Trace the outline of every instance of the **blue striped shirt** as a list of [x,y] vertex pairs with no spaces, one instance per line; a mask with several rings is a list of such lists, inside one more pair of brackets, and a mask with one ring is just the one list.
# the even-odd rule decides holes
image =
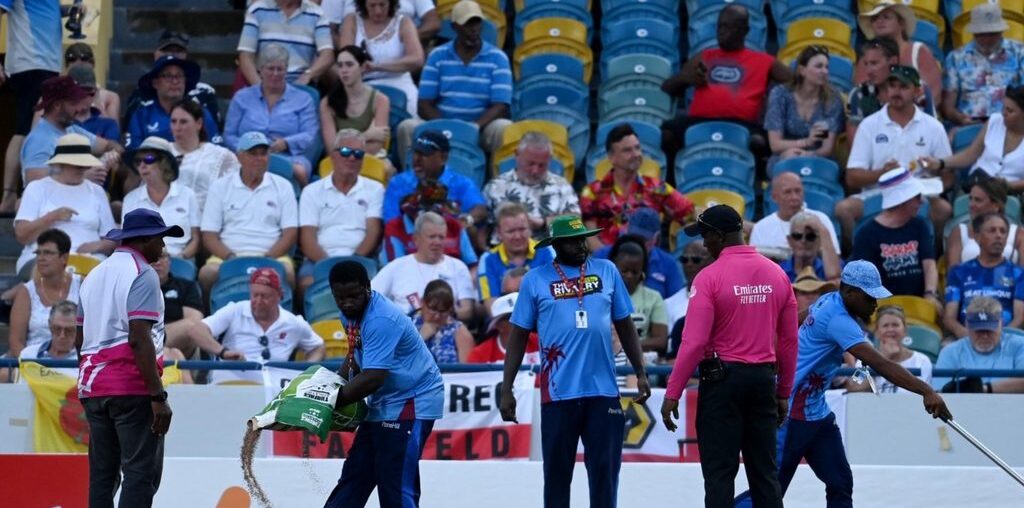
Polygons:
[[504,52],[487,42],[483,42],[481,50],[468,64],[464,63],[455,50],[454,40],[434,49],[428,57],[420,80],[419,99],[430,101],[437,101],[437,107],[446,118],[474,121],[489,107],[495,103],[511,104],[512,94],[512,75],[508,59]]
[[266,44],[279,44],[289,50],[288,81],[294,80],[310,67],[319,51],[334,49],[328,19],[323,16],[321,8],[308,0],[304,0],[298,9],[289,17],[285,16],[274,0],[257,0],[251,4],[247,11],[238,46],[238,51],[258,54],[260,49]]

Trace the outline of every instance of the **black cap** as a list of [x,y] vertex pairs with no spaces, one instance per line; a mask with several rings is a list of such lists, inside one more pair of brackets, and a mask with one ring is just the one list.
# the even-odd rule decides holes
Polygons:
[[727,205],[719,204],[709,208],[699,215],[696,222],[685,227],[684,232],[689,236],[695,236],[702,235],[709,231],[715,231],[723,234],[742,231],[743,221],[739,214],[734,209]]
[[914,67],[902,65],[895,65],[890,67],[890,73],[887,79],[890,80],[896,80],[908,85],[917,87],[921,86],[921,80],[919,72]]
[[414,151],[424,154],[429,155],[439,151],[446,153],[450,151],[450,143],[448,139],[442,132],[434,130],[424,130],[415,140],[413,146]]
[[188,35],[183,33],[171,30],[165,30],[158,41],[157,49],[160,50],[172,45],[176,45],[181,47],[186,50],[188,49],[190,39]]

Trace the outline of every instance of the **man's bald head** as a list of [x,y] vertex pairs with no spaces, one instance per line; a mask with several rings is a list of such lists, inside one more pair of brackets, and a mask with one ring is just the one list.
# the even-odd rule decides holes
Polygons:
[[795,173],[789,172],[782,172],[774,176],[772,183],[772,190],[771,195],[778,207],[778,214],[781,219],[787,220],[802,209],[804,201],[804,191],[801,179]]

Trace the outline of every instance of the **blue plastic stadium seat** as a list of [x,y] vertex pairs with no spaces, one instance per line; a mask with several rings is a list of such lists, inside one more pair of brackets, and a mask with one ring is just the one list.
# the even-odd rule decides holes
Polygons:
[[755,171],[753,166],[748,165],[742,161],[730,158],[719,158],[709,157],[705,158],[684,160],[684,164],[676,169],[676,185],[682,185],[686,182],[704,178],[716,178],[730,180],[740,185],[746,185],[753,188]]
[[197,270],[196,265],[191,261],[176,257],[170,257],[170,272],[173,276],[187,280],[193,281],[196,280]]
[[802,5],[795,5],[791,3],[785,12],[784,17],[775,16],[778,31],[777,36],[778,43],[780,48],[785,47],[787,40],[786,30],[793,21],[808,18],[831,18],[839,20],[850,26],[852,30],[850,44],[856,48],[857,32],[857,20],[855,14],[849,7],[843,8],[828,2],[821,4],[807,2]]
[[252,272],[259,268],[269,267],[275,269],[283,281],[285,277],[285,269],[283,265],[275,259],[264,257],[250,257],[237,257],[225,261],[220,265],[218,278],[224,280],[239,277],[248,278]]
[[543,53],[527,57],[521,62],[518,86],[523,81],[535,76],[560,77],[579,82],[585,82],[584,63],[571,55],[560,53]]
[[749,145],[750,136],[748,128],[738,124],[726,121],[709,121],[693,125],[686,130],[684,137],[686,147],[689,148],[704,143],[725,143],[738,148],[747,149]]
[[327,280],[331,270],[335,264],[345,261],[356,261],[363,265],[367,272],[370,278],[375,276],[378,269],[376,260],[361,256],[336,256],[323,259],[313,265],[313,275],[314,281]]
[[984,124],[973,124],[971,125],[963,126],[957,128],[952,141],[952,149],[954,153],[956,153],[965,149],[973,142],[982,128]]
[[560,106],[581,111],[587,111],[589,107],[589,89],[581,83],[568,85],[544,77],[534,81],[530,86],[517,85],[513,96],[512,115],[519,111],[537,107]]
[[592,15],[585,8],[567,1],[537,3],[527,7],[515,14],[514,29],[514,41],[517,46],[523,43],[523,30],[530,21],[542,18],[566,18],[576,20],[584,24],[587,30],[587,45],[591,44],[594,30]]

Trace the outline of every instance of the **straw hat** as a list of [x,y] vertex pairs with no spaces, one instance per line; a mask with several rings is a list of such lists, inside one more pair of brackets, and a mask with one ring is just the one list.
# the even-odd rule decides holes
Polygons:
[[875,38],[875,34],[871,26],[872,18],[888,9],[892,9],[903,21],[905,36],[908,40],[911,38],[916,28],[917,19],[912,9],[908,6],[902,3],[891,0],[879,0],[871,10],[859,14],[858,19],[858,23],[861,30],[869,40]]
[[837,289],[832,282],[824,281],[817,277],[813,267],[807,266],[799,273],[792,285],[794,290],[807,293],[818,292],[825,292]]
[[103,165],[103,163],[91,153],[92,149],[88,138],[80,134],[71,133],[60,137],[57,141],[53,156],[47,162],[48,165],[55,165],[59,164],[68,165],[84,168],[88,168]]

